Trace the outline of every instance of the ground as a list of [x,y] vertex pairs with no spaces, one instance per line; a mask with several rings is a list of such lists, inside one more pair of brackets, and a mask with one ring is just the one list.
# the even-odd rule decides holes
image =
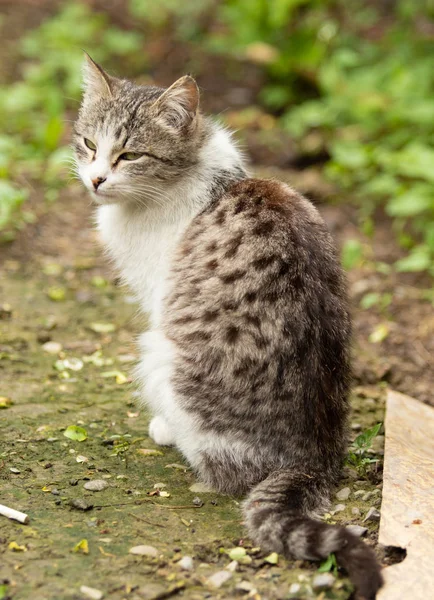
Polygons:
[[[312,592],[311,583],[318,564],[286,561],[279,557],[277,566],[266,561],[267,557],[244,537],[239,500],[192,488],[196,480],[181,456],[174,449],[158,448],[147,436],[148,414],[137,406],[131,374],[136,355],[135,336],[146,326],[126,289],[121,289],[103,255],[91,226],[91,206],[78,186],[71,186],[55,206],[2,252],[0,365],[3,397],[13,402],[0,412],[1,435],[0,474],[2,503],[30,514],[28,526],[0,518],[1,576],[6,583],[0,589],[0,598],[66,600],[86,597],[79,591],[82,584],[101,590],[106,598],[154,599],[178,596],[193,599],[243,597],[273,599],[296,597],[349,598],[351,586],[342,575],[328,592]],[[425,349],[433,325],[429,302],[424,299],[424,286],[379,273],[373,264],[364,264],[349,274],[355,312],[355,381],[351,437],[383,420],[385,388],[391,380],[395,388],[427,400],[430,380],[425,370],[431,355],[424,349],[415,360],[409,349],[416,343]],[[376,545],[377,521],[363,521],[368,509],[380,506],[382,439],[379,435],[374,448],[378,462],[367,474],[346,467],[338,489],[350,487],[349,500],[334,499],[326,520],[334,523],[368,525],[367,542]],[[384,293],[393,289],[397,290],[388,308],[390,333],[380,345],[368,342],[369,333],[384,322],[384,310],[358,310],[359,297],[369,291]],[[357,233],[350,210],[325,205],[319,207],[339,242]],[[230,549],[243,546],[248,556],[221,588],[213,588],[207,578],[231,564]],[[66,427],[81,426],[88,437],[82,442],[64,437]],[[143,544],[156,548],[155,556],[130,554],[130,548]],[[96,478],[109,484],[101,491],[87,491],[83,484]],[[306,186],[306,174],[279,173],[301,187]],[[193,558],[193,571],[183,571],[177,562],[186,555]],[[290,594],[290,585],[301,584],[301,591]],[[84,552],[80,541],[87,540],[88,552]],[[333,514],[337,503],[344,509]]]

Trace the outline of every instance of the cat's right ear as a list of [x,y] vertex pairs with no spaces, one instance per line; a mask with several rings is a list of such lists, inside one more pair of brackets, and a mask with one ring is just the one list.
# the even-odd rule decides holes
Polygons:
[[178,80],[161,95],[151,107],[161,125],[172,130],[177,131],[191,129],[197,120],[199,105],[199,90],[195,80],[191,76],[187,75]]
[[85,98],[107,98],[107,99],[112,97],[112,91],[114,80],[85,52],[85,59],[83,65],[83,85]]

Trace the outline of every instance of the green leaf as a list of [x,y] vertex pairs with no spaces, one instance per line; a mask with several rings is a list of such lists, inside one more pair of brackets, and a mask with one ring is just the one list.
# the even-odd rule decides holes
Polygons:
[[363,257],[363,246],[359,241],[354,239],[350,239],[345,242],[343,246],[341,256],[342,264],[345,269],[349,270],[360,264]]
[[429,269],[433,262],[433,259],[429,250],[426,246],[418,246],[406,257],[397,261],[395,264],[397,271],[402,272],[418,272],[423,271]]
[[318,572],[322,573],[329,572],[336,572],[338,567],[335,555],[332,552],[327,558],[326,560],[321,563],[319,569],[318,567]]
[[382,426],[382,423],[379,423],[357,436],[352,445],[359,450],[366,450],[370,448],[372,444],[373,439],[377,436]]
[[81,442],[87,439],[87,433],[85,429],[79,426],[75,426],[71,425],[73,426],[68,426],[64,432],[64,436],[72,440]]

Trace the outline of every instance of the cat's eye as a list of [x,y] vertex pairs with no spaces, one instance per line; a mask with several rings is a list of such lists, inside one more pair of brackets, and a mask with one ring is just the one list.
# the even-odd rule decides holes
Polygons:
[[134,161],[140,158],[144,155],[144,153],[126,152],[118,156],[118,160]]
[[86,138],[84,138],[84,142],[87,147],[88,148],[93,151],[96,151],[97,149],[96,145],[90,140]]

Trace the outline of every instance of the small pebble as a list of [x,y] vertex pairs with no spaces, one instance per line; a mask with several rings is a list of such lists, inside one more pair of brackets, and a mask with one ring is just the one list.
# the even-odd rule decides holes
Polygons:
[[101,491],[108,487],[108,485],[107,481],[103,480],[92,480],[85,483],[84,486],[85,489],[91,491]]
[[336,493],[336,498],[339,500],[344,501],[348,500],[349,496],[350,496],[351,490],[349,487],[345,487]]
[[365,493],[362,497],[362,500],[367,502],[368,501],[377,496],[381,495],[381,491],[378,489],[374,489],[376,490],[369,491]]
[[226,570],[227,570],[232,573],[237,571],[238,569],[239,564],[238,561],[234,560],[233,560],[226,566]]
[[206,580],[206,583],[210,586],[218,589],[232,577],[232,573],[226,570],[222,571],[219,571],[215,573]]
[[341,512],[345,510],[346,506],[345,504],[337,504],[336,506],[335,504],[333,511],[334,513],[339,512]]
[[89,503],[87,503],[84,499],[78,498],[77,499],[73,499],[70,503],[71,507],[84,511],[90,510],[93,508],[93,504]]
[[177,564],[179,565],[182,570],[191,571],[192,571],[194,566],[192,557],[188,556],[184,556]]
[[80,592],[92,600],[101,600],[103,597],[103,592],[95,588],[90,587],[83,585],[80,588]]
[[359,489],[361,490],[356,490],[353,494],[355,498],[361,498],[367,493],[365,492],[367,491]]
[[60,493],[58,489],[54,487],[54,488],[51,489],[51,494],[56,495],[60,495]]
[[146,545],[140,545],[130,549],[129,552],[130,554],[137,555],[146,556],[154,558],[158,556],[158,550],[154,547]]
[[364,522],[369,521],[379,521],[381,516],[380,511],[375,508],[376,507],[371,507],[368,511],[364,519]]
[[60,352],[62,351],[62,344],[59,343],[54,341],[48,341],[42,345],[42,349],[46,352],[50,354],[56,355]]
[[360,509],[358,507],[354,507],[351,509],[351,513],[354,515],[358,515],[356,516],[360,515]]
[[192,501],[193,505],[200,507],[204,504],[199,497],[195,497]]
[[244,580],[240,582],[235,586],[235,590],[239,590],[243,592],[249,593],[253,595],[257,593],[257,590],[254,585],[251,582]]
[[301,589],[301,585],[297,583],[292,583],[289,589],[289,593],[292,594],[297,594],[299,593]]
[[361,424],[357,423],[352,423],[351,425],[351,429],[354,431],[361,431],[362,427]]
[[22,472],[19,469],[12,467],[8,469],[14,474],[19,474]]
[[313,578],[312,585],[313,589],[317,591],[322,591],[320,590],[328,589],[332,587],[335,581],[335,577],[330,573],[322,573],[317,575]]
[[363,536],[367,533],[368,529],[368,528],[362,526],[356,525],[349,525],[345,528],[348,530],[352,533],[358,537],[362,537]]

